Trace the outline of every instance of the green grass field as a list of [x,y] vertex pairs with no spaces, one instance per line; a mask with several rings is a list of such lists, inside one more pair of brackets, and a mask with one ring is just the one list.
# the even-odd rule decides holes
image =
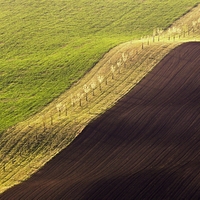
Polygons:
[[144,35],[151,35],[153,29],[157,27],[164,28],[168,27],[172,22],[181,16],[194,6],[199,1],[193,0],[176,0],[161,1],[145,0],[147,1],[137,0],[100,1],[82,0],[77,2],[72,0],[40,1],[25,0],[7,1],[0,0],[0,132],[17,123],[38,112],[46,105],[62,93],[94,66],[103,55],[107,51],[118,44],[133,39],[137,39]]

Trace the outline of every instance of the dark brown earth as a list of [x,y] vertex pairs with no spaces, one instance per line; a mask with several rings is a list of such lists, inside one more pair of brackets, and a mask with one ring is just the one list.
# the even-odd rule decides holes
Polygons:
[[26,200],[33,199],[63,199],[67,200],[74,199],[96,200],[105,199],[109,200],[118,199],[200,199],[200,43],[196,42],[192,42],[183,44],[173,50],[134,88],[125,96],[111,109],[97,119],[90,123],[76,139],[66,148],[29,179],[21,184],[10,189],[0,195],[0,200],[22,199]]

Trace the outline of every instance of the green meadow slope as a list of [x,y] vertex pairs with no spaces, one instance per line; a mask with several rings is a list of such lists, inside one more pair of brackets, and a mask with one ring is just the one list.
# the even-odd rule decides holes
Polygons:
[[0,0],[0,132],[4,131],[9,127],[23,120],[37,112],[67,89],[97,63],[98,60],[110,49],[120,43],[139,38],[143,35],[152,35],[152,30],[157,27],[165,29],[174,21],[185,13],[190,9],[197,4],[198,0],[178,0],[158,1],[148,0],[144,1],[140,0],[120,0],[116,1],[110,0],[93,1],[89,0],[76,1],[72,0],[41,1],[35,0],[22,0],[8,1]]

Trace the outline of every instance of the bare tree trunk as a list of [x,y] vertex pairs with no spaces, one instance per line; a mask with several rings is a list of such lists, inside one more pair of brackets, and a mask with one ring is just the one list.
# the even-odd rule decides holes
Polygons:
[[50,118],[51,122],[51,125],[53,125],[53,116],[51,114]]
[[99,88],[102,93],[102,91],[101,82],[100,84],[99,82]]
[[88,101],[88,93],[85,93],[86,101]]

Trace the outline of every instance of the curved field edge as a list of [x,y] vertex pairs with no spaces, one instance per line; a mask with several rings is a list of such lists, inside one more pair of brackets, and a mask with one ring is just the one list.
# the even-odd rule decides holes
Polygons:
[[[169,39],[166,35],[162,37],[148,38],[138,41],[133,41],[122,44],[108,52],[99,63],[76,84],[57,99],[45,108],[42,112],[4,132],[0,139],[1,141],[1,155],[0,174],[1,186],[0,191],[3,192],[8,188],[25,180],[70,143],[91,120],[95,118],[106,110],[114,105],[117,101],[120,98],[133,88],[168,52],[176,46],[191,39],[183,37],[183,40],[175,41],[178,39]],[[95,84],[94,95],[92,88],[91,84]],[[102,82],[100,86],[100,78],[102,78]],[[86,92],[88,85],[90,90]]]

